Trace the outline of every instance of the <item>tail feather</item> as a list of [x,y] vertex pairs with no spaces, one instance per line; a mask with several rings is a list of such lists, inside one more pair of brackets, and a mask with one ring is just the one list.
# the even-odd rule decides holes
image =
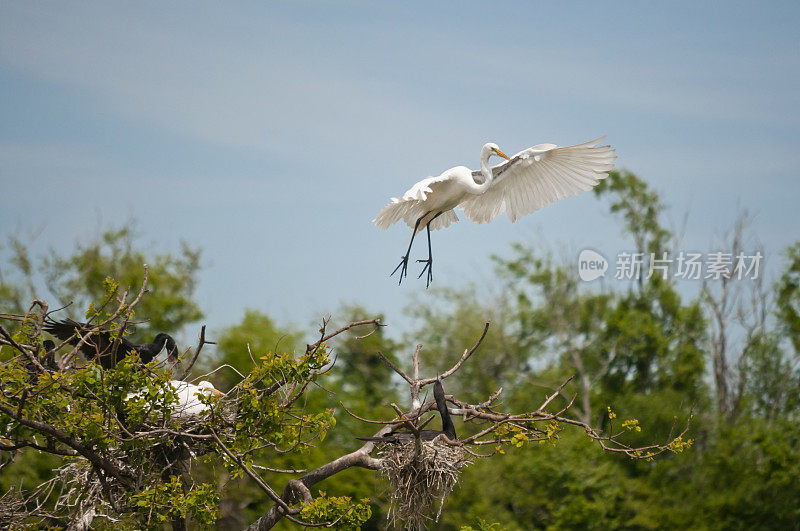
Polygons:
[[378,228],[386,230],[392,225],[407,216],[410,207],[409,202],[403,201],[397,198],[392,198],[391,202],[382,208],[380,212],[373,222]]

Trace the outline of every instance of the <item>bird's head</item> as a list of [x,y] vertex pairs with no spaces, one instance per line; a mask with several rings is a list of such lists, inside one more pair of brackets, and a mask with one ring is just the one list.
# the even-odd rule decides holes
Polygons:
[[493,156],[497,156],[505,159],[510,160],[506,154],[502,152],[497,144],[493,143],[486,143],[483,148],[483,152],[489,156],[486,158]]
[[216,389],[211,382],[207,381],[202,381],[197,384],[199,394],[200,393],[208,396],[213,395],[224,398],[225,394],[219,390]]
[[165,333],[158,333],[153,342],[161,348],[161,349],[166,348],[169,360],[173,362],[177,361],[179,356],[177,346],[173,338]]

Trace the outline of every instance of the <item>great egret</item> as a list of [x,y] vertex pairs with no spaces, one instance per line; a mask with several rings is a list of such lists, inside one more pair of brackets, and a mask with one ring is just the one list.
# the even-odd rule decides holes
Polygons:
[[[385,229],[402,219],[413,231],[407,252],[391,275],[400,270],[400,282],[406,276],[409,256],[415,235],[424,227],[427,233],[429,257],[425,260],[417,260],[425,263],[419,278],[427,271],[426,288],[432,280],[432,257],[429,231],[446,227],[459,220],[453,209],[460,205],[471,222],[487,223],[505,211],[512,222],[549,204],[591,189],[614,168],[615,150],[608,145],[598,146],[602,137],[582,144],[562,147],[551,144],[540,144],[522,151],[510,158],[501,151],[496,143],[487,143],[481,149],[480,170],[473,171],[464,166],[458,166],[447,170],[437,177],[429,177],[416,183],[401,197],[392,198],[373,221],[380,229]],[[490,156],[502,157],[508,161],[492,167],[488,166]]]
[[[200,381],[197,385],[178,380],[171,380],[168,383],[176,393],[179,402],[172,407],[172,417],[185,420],[202,415],[210,410],[209,406],[200,401],[199,397],[215,395],[220,397],[225,395],[220,391],[215,389],[212,383],[207,381]],[[142,391],[128,393],[127,400],[142,398]]]
[[[442,425],[442,430],[420,430],[419,437],[422,441],[430,441],[443,434],[451,441],[456,441],[457,437],[455,427],[453,423],[448,410],[443,387],[440,378],[434,384],[434,397],[441,417]],[[387,443],[405,443],[413,440],[415,435],[411,432],[404,431],[400,432],[390,433],[380,437],[356,437],[356,439],[367,441]]]
[[214,388],[213,383],[206,381],[201,381],[196,385],[181,381],[174,380],[169,383],[176,389],[179,401],[174,414],[179,418],[187,418],[201,415],[209,410],[209,405],[202,403],[199,399],[200,396],[209,396],[213,395],[219,397],[225,396],[222,392]]
[[88,360],[96,359],[104,369],[112,368],[131,351],[135,351],[143,363],[151,362],[166,346],[169,361],[177,361],[178,353],[176,343],[172,337],[164,333],[157,334],[153,342],[139,345],[134,344],[126,338],[120,336],[116,356],[113,355],[112,347],[117,333],[103,330],[89,334],[92,327],[87,324],[77,322],[71,319],[48,322],[43,326],[43,330],[63,341],[75,346],[85,337],[86,341],[78,348]]

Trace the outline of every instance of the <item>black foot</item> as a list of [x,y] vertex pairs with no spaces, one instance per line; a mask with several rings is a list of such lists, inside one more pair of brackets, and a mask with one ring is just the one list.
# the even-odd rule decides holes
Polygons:
[[427,272],[426,285],[426,289],[428,288],[433,279],[432,272],[432,257],[427,259],[421,259],[416,261],[419,263],[425,263],[424,267],[418,277],[421,278],[423,274]]
[[407,266],[409,257],[408,254],[402,257],[401,256],[401,261],[398,265],[393,271],[390,275],[390,277],[394,275],[399,269],[400,271],[399,280],[398,284],[402,283],[403,278],[407,276]]

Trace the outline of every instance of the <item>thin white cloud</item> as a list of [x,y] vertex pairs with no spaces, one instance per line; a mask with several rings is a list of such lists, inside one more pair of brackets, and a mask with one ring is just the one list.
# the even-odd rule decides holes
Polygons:
[[[518,90],[530,90],[531,94],[551,99],[580,101],[607,104],[629,111],[655,112],[684,119],[718,120],[728,123],[740,121],[800,126],[800,93],[787,84],[787,68],[800,68],[800,55],[795,51],[769,57],[742,57],[734,54],[699,52],[684,60],[669,53],[659,54],[648,60],[617,55],[597,49],[591,55],[570,50],[511,48],[502,51],[496,50],[487,51],[478,61],[484,63],[491,62],[500,67],[493,76],[481,78],[488,87],[498,91],[512,87]],[[482,82],[477,76],[474,82]]]
[[222,13],[210,14],[208,19],[189,28],[146,20],[96,5],[83,11],[58,3],[43,11],[30,6],[20,7],[0,25],[0,61],[50,81],[84,88],[107,111],[208,142],[289,156],[308,146],[328,145],[340,150],[352,146],[355,151],[381,147],[381,139],[390,123],[393,136],[414,132],[417,137],[432,139],[429,125],[434,113],[413,102],[398,100],[341,74],[313,50],[299,49],[294,56],[284,52],[293,46],[283,41],[276,48],[273,41],[287,38],[267,28],[263,37],[244,43],[229,34],[229,28],[199,37],[194,33],[213,29],[213,21],[222,17]]
[[42,143],[28,144],[15,142],[11,143],[0,144],[0,178],[19,179],[22,175],[29,179],[34,176],[40,176],[46,173],[62,176],[91,173],[96,173],[108,168],[108,161],[99,155],[89,153],[77,147],[63,144],[46,144]]

